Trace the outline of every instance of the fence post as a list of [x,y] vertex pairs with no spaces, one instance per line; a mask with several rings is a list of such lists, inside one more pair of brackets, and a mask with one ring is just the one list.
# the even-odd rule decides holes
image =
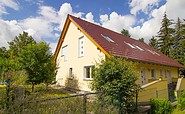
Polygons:
[[10,100],[10,94],[9,96],[10,90],[10,84],[11,80],[9,79],[7,80],[6,81],[7,85],[6,86],[6,106],[7,112],[9,110]]
[[139,91],[140,90],[136,89],[136,110],[135,108],[136,112],[138,112],[138,95]]
[[86,106],[87,98],[85,93],[83,96],[83,108],[84,114],[88,113],[86,111]]

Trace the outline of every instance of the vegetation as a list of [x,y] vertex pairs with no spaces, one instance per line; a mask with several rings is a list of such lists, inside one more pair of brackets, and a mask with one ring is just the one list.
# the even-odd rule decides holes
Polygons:
[[159,38],[158,43],[159,48],[162,53],[168,56],[170,55],[171,47],[173,44],[172,39],[172,35],[174,31],[173,27],[172,29],[171,26],[173,24],[171,19],[170,21],[167,17],[166,13],[165,13],[162,20],[162,24],[161,22],[162,25],[158,33],[158,36],[157,37]]
[[158,49],[158,43],[157,39],[153,36],[152,37],[149,41],[149,45],[155,49]]
[[131,37],[131,36],[128,30],[124,29],[121,31],[121,34],[127,36],[127,37]]
[[97,68],[95,68],[94,77],[92,83],[92,88],[97,91],[116,91],[111,93],[107,92],[100,97],[104,105],[107,103],[108,104],[114,104],[115,107],[121,107],[122,112],[125,112],[130,113],[134,111],[134,102],[133,97],[134,97],[136,93],[137,86],[135,82],[137,79],[137,74],[135,68],[135,67],[132,62],[129,62],[125,60],[120,58],[111,57],[104,61],[104,60],[99,64]]
[[140,38],[137,40],[143,43],[145,43],[144,40],[144,38]]
[[26,82],[32,84],[32,91],[34,91],[34,85],[42,83],[45,83],[47,88],[49,83],[50,84],[53,81],[55,76],[56,66],[53,62],[53,56],[51,52],[50,51],[49,45],[44,42],[38,42],[38,43],[30,36],[25,32],[22,33],[24,34],[19,34],[19,36],[16,36],[14,40],[10,42],[8,42],[9,46],[9,48],[7,51],[5,47],[0,48],[0,76],[1,74],[0,80],[3,81],[7,80],[8,78],[11,79],[11,75],[7,76],[9,72],[11,74],[14,72],[26,71],[28,77]]
[[171,102],[165,99],[151,99],[150,104],[151,102],[151,114],[171,114],[172,112],[172,106]]

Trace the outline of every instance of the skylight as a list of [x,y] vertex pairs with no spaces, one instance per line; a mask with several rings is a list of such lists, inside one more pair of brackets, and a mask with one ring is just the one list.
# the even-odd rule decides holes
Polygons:
[[102,37],[106,39],[106,40],[110,42],[115,43],[111,38],[105,35],[101,34]]
[[148,49],[147,49],[150,53],[155,54],[159,56],[161,55],[156,52]]
[[126,44],[132,48],[135,49],[137,48],[135,47],[129,43],[125,42],[124,43]]

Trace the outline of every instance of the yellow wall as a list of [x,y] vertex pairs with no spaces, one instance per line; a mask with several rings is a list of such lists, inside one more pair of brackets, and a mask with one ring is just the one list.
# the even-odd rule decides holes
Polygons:
[[185,78],[182,78],[181,83],[179,90],[185,90]]
[[[57,84],[59,84],[65,86],[65,82],[67,78],[65,78],[69,76],[69,68],[72,68],[73,70],[73,74],[78,82],[79,89],[87,91],[90,91],[89,84],[90,81],[88,80],[84,80],[84,66],[93,65],[97,64],[96,63],[96,62],[100,62],[101,59],[105,59],[105,55],[99,50],[97,48],[79,29],[71,22],[70,24],[64,40],[57,58],[57,64],[59,68],[56,77]],[[78,50],[78,46],[79,38],[81,37],[84,36],[84,55],[83,57],[79,57]],[[61,51],[63,46],[66,46],[67,44],[67,59],[65,62],[64,57],[61,56]],[[71,83],[73,83],[73,80],[70,80]]]
[[162,80],[160,81],[156,81],[156,83],[151,84],[143,88],[139,91],[138,100],[138,102],[143,102],[150,101],[151,98],[163,98],[168,99],[168,84],[167,80]]
[[[178,78],[178,68],[171,67],[159,65],[145,63],[137,62],[137,69],[139,72],[141,68],[145,68],[146,70],[146,83],[148,83],[160,78],[161,76],[163,80],[168,80],[168,78],[164,76],[164,70],[166,70],[166,73],[168,69],[171,73],[171,77],[174,78]],[[156,77],[157,78],[153,80],[151,77],[151,69],[155,69]],[[141,84],[141,77],[138,78],[140,79],[136,82],[139,84]],[[161,68],[163,72],[163,76],[160,75],[160,70]]]

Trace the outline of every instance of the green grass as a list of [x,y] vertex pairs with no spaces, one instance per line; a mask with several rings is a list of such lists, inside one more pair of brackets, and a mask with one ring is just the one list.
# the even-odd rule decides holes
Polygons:
[[171,114],[185,114],[185,110],[183,111],[177,110],[179,109],[174,109],[173,113]]

